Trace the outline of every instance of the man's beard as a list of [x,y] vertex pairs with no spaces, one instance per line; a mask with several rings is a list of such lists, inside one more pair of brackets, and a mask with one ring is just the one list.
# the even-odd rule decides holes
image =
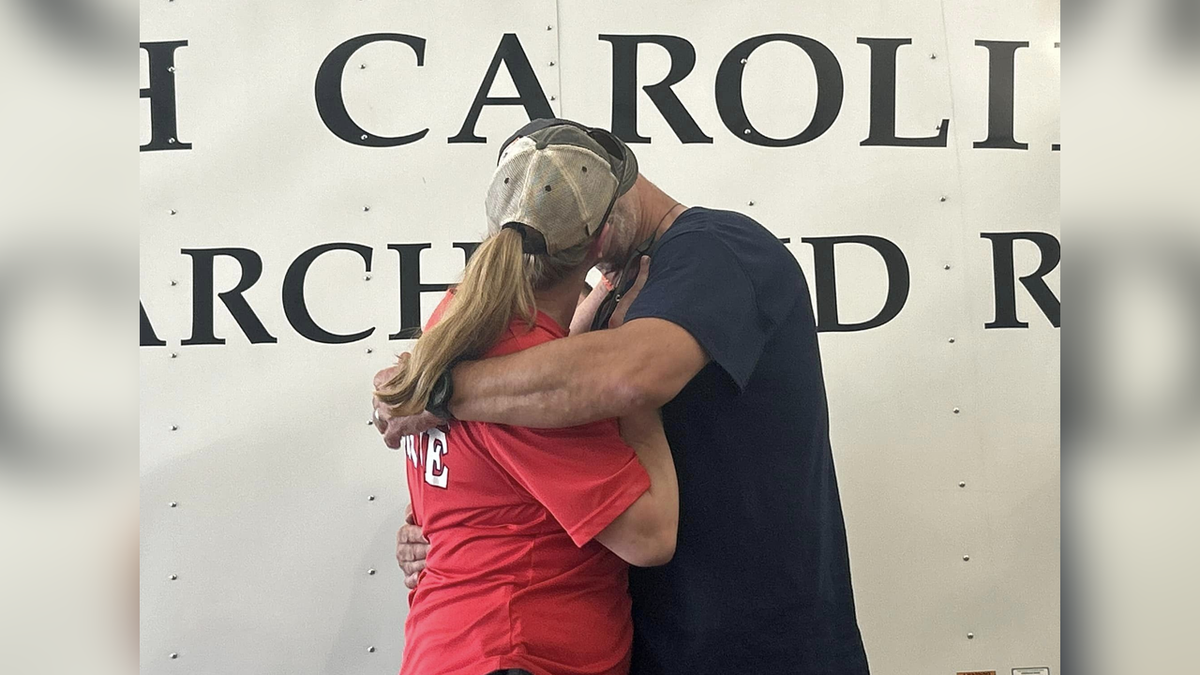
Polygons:
[[639,243],[637,240],[638,220],[632,210],[622,204],[610,214],[609,225],[611,234],[610,239],[596,266],[603,275],[607,278],[619,273],[629,261]]

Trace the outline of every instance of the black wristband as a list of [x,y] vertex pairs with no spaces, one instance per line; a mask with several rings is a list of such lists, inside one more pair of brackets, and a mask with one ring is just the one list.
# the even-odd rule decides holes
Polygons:
[[438,378],[431,389],[425,410],[440,419],[448,421],[454,419],[449,409],[449,405],[453,395],[453,388],[452,371],[457,362],[451,363]]

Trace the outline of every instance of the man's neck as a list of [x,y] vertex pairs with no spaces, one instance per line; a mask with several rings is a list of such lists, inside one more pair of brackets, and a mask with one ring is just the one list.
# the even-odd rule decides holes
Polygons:
[[646,180],[646,184],[640,192],[641,206],[640,210],[642,215],[641,240],[648,239],[652,236],[658,239],[673,225],[677,217],[687,208],[668,195],[652,183]]

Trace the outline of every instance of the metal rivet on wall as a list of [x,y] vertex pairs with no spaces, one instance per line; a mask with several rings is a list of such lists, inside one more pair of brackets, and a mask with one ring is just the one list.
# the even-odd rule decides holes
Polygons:
[[750,135],[752,132],[752,130],[748,128],[746,129],[744,129],[743,134],[746,135]]
[[176,215],[178,213],[177,210],[173,209],[170,209],[169,211],[169,215],[172,216]]
[[550,61],[548,65],[552,67],[556,65],[556,62],[552,61]]
[[365,205],[362,207],[362,211],[364,212],[368,212],[371,210],[369,205]]
[[371,502],[375,501],[376,498],[375,495],[368,495],[367,499],[370,503]]
[[174,66],[169,66],[168,68],[168,72],[174,73],[176,71],[176,67]]
[[956,339],[952,337],[948,339],[948,343],[952,344],[956,343]]
[[755,201],[753,200],[749,200],[748,202],[748,206],[753,206],[755,205]]
[[174,144],[178,141],[173,137],[172,137],[168,139],[168,143],[170,144]]
[[365,349],[365,353],[369,354],[373,353],[373,348],[368,347],[366,348]]
[[169,507],[172,508],[177,508],[178,504],[179,503],[175,501],[171,501],[170,503],[169,501]]
[[549,31],[553,30],[553,26],[551,25],[547,25],[546,28],[547,31]]
[[949,264],[945,264],[944,266],[944,270],[949,270],[953,267]]
[[367,572],[368,575],[372,576],[376,574],[376,570],[374,568],[370,568]]
[[169,654],[169,658],[172,659],[177,659],[179,656],[179,654],[173,652]]
[[173,424],[169,426],[170,431],[177,431],[179,427],[178,426],[178,425]]
[[741,64],[746,64],[748,63],[748,59],[747,58],[743,58],[739,60]]
[[961,488],[965,488],[966,486],[966,482],[964,481],[960,481],[957,485]]
[[365,274],[363,278],[364,281],[370,281],[372,277],[371,276],[370,274]]
[[948,197],[947,196],[943,196],[938,200],[943,203],[944,203],[948,201]]
[[362,70],[367,68],[367,64],[363,63],[359,65],[359,69]]
[[171,352],[169,356],[169,358],[174,359],[178,358],[178,353],[176,352]]
[[369,138],[367,134],[363,134],[360,138],[364,141],[368,140],[368,138]]
[[952,412],[955,414],[959,414],[961,412],[960,409],[960,408],[955,407]]
[[554,101],[556,100],[556,96],[554,95],[552,95],[548,98],[552,101]]
[[932,60],[936,60],[938,57],[936,53],[931,53],[930,58]]
[[970,556],[968,555],[963,555],[962,557],[963,561],[970,561]]
[[168,576],[171,581],[174,581],[178,579],[178,575],[174,574],[172,574]]
[[375,421],[373,419],[369,419],[367,422],[368,427],[369,426],[373,426],[375,425]]
[[967,639],[971,640],[972,638],[973,640],[975,636],[974,633],[969,632],[968,634],[967,632]]
[[374,653],[376,650],[377,649],[373,646],[369,646],[367,650],[369,654],[370,653]]
[[169,285],[173,287],[177,286],[179,281],[172,279],[170,280],[169,281]]

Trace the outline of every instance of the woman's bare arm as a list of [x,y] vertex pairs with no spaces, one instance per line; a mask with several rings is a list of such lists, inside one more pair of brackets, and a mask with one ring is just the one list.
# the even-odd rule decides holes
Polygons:
[[675,469],[658,410],[646,409],[620,418],[621,436],[635,451],[650,478],[651,487],[596,537],[597,541],[630,564],[643,567],[666,564],[673,556],[676,544],[679,510],[679,496]]

